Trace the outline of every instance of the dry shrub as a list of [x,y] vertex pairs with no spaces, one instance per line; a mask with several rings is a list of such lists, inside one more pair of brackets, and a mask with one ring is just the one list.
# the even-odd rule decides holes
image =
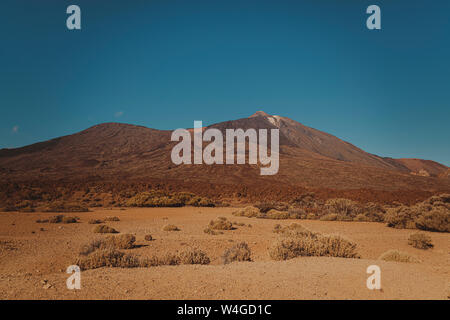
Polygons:
[[126,206],[143,207],[180,207],[186,205],[190,205],[200,207],[213,207],[215,206],[214,202],[209,199],[202,197],[197,196],[191,193],[183,192],[177,193],[163,192],[165,191],[150,190],[152,191],[138,193],[126,201]]
[[438,206],[447,207],[445,208],[450,209],[450,194],[439,194],[441,195],[436,195],[431,197],[423,202],[424,203],[429,204],[435,207]]
[[11,204],[7,204],[7,205],[0,207],[0,212],[12,212],[17,211],[20,209],[15,206]]
[[104,240],[105,242],[105,246],[107,247],[111,247],[117,249],[129,249],[134,248],[136,239],[134,235],[128,234],[124,234],[120,235],[114,236],[109,236]]
[[329,213],[331,214],[327,214],[320,217],[320,220],[323,221],[337,221],[338,217],[338,215],[337,214]]
[[337,214],[337,219],[335,220],[342,221],[351,221],[359,213],[361,213],[361,209],[360,205],[356,202],[348,199],[342,198],[337,198],[333,199],[326,200],[325,207],[327,214]]
[[196,249],[191,249],[191,248],[180,252],[178,255],[178,259],[180,264],[200,264],[205,265],[210,263],[210,260],[206,253],[200,250]]
[[234,229],[231,222],[227,220],[227,219],[223,217],[220,217],[216,220],[211,220],[208,227],[209,229],[218,230],[230,230]]
[[422,233],[414,233],[409,236],[408,240],[408,244],[416,248],[421,249],[428,249],[433,247],[434,246],[432,243],[431,237]]
[[91,219],[87,222],[90,224],[99,224],[103,223],[103,221],[98,219]]
[[355,217],[343,215],[344,214],[329,213],[320,217],[319,220],[324,221],[348,221],[346,222],[353,221],[357,221],[355,220],[357,216],[361,216],[361,214],[356,215]]
[[255,207],[262,213],[267,213],[269,210],[277,208],[276,207],[276,205],[274,203],[262,202],[255,205]]
[[410,207],[400,206],[393,208],[389,208],[385,220],[389,227],[400,228],[411,228],[409,229],[417,228],[423,230],[441,232],[450,232],[450,194],[443,194],[438,196],[433,196],[426,200]]
[[113,228],[106,225],[98,225],[94,228],[93,232],[96,233],[118,233],[118,231]]
[[227,264],[236,261],[252,261],[251,258],[251,251],[248,246],[249,245],[245,242],[241,242],[228,249],[223,253],[222,257],[224,264]]
[[389,261],[402,262],[413,263],[417,263],[421,261],[416,257],[411,255],[407,253],[397,250],[388,250],[388,251],[382,254],[379,258],[380,260]]
[[323,245],[324,249],[324,253],[323,255],[327,256],[349,258],[360,258],[356,251],[357,245],[354,243],[338,235],[330,235],[324,236],[320,235],[319,238],[319,242]]
[[[361,221],[380,222],[384,222],[386,211],[384,207],[381,204],[370,202],[366,204],[365,204],[362,209],[364,213],[363,212],[363,216],[366,218],[361,218],[361,217],[358,219],[365,219],[363,220],[355,220],[357,221]],[[359,216],[358,214],[357,217]]]
[[319,219],[319,216],[311,212],[306,215],[306,219],[311,220],[315,220]]
[[311,192],[307,192],[293,199],[290,203],[293,208],[301,208],[309,212],[314,211],[314,212],[323,211],[325,205],[323,200],[316,197],[315,193]]
[[176,199],[169,195],[161,191],[152,191],[148,192],[143,192],[139,193],[128,200],[125,205],[135,207],[180,207],[184,205],[184,204],[180,199]]
[[259,209],[251,206],[248,206],[244,208],[233,212],[232,214],[235,216],[241,216],[250,218],[255,217],[260,213]]
[[353,220],[353,221],[362,222],[368,222],[370,221],[369,217],[364,214],[358,214]]
[[288,212],[289,216],[289,219],[305,219],[307,214],[306,213],[304,209],[300,208],[289,208]]
[[[172,254],[168,253],[160,257],[156,258],[157,263],[159,263],[156,265],[177,265],[179,264],[179,260],[176,254]],[[153,257],[152,259],[154,259]]]
[[76,223],[78,219],[79,218],[67,216],[64,216],[62,219],[62,223]]
[[280,233],[282,229],[282,226],[280,224],[276,224],[275,226],[274,224],[273,232],[276,233]]
[[215,207],[215,206],[214,202],[209,199],[203,197],[195,196],[184,204],[198,207]]
[[150,234],[146,234],[148,235],[145,235],[144,239],[147,241],[152,241],[153,239],[153,238]]
[[80,251],[80,255],[86,256],[95,251],[101,248],[104,244],[104,240],[102,239],[97,239],[90,242],[91,243],[82,246]]
[[64,216],[62,215],[56,215],[58,216],[53,216],[48,219],[48,222],[53,223],[61,223]]
[[393,208],[389,208],[385,217],[385,221],[386,221],[388,226],[393,228],[402,229],[414,229],[416,226],[414,221],[417,216],[420,212],[415,211],[414,208],[405,206],[400,206]]
[[215,207],[230,207],[231,205],[231,204],[225,201],[220,200],[216,200],[214,204],[215,204]]
[[216,231],[212,229],[209,227],[208,227],[203,230],[204,232],[204,233],[212,235],[219,235],[224,233],[220,231]]
[[51,202],[48,206],[43,209],[43,212],[88,212],[89,210],[87,206],[81,203],[73,202],[67,203],[59,201]]
[[172,224],[167,224],[169,225],[165,225],[163,228],[163,231],[180,231],[180,230],[177,226]]
[[175,254],[168,253],[162,256],[151,256],[153,257],[143,259],[140,263],[140,266],[145,267],[149,267],[169,265],[190,264],[209,264],[210,260],[206,253],[202,251],[197,249],[189,248]]
[[[48,220],[48,222],[53,223],[76,223],[78,219],[75,217],[60,215],[55,215],[57,216],[50,217]],[[43,220],[39,221],[41,222],[45,221]]]
[[293,237],[311,234],[313,233],[301,225],[296,223],[292,223],[291,225],[283,227],[277,223],[274,227],[273,232],[282,235],[282,236]]
[[102,250],[97,250],[89,254],[88,256],[78,259],[75,264],[79,266],[81,270],[96,269],[94,268],[109,267],[132,268],[140,266],[140,262],[138,258],[133,255],[123,253],[114,249],[100,249]]
[[275,209],[271,209],[266,213],[261,213],[261,214],[257,216],[257,218],[270,219],[280,220],[285,219],[289,219],[290,217],[289,213],[286,211],[280,211]]
[[434,208],[430,211],[423,214],[416,218],[415,223],[417,228],[423,230],[433,231],[440,232],[450,232],[450,210],[445,209],[443,206],[439,208]]
[[284,238],[276,241],[269,250],[270,257],[275,260],[285,260],[301,256],[325,256],[349,258],[360,258],[356,251],[356,244],[338,235],[323,235],[312,233],[298,233],[293,237]]
[[287,211],[289,207],[286,203],[281,203],[267,202],[263,202],[255,205],[256,209],[257,207],[261,213],[267,213],[271,210],[283,211]]
[[117,222],[121,220],[116,216],[109,216],[105,218],[104,221]]
[[80,251],[80,255],[88,255],[98,249],[130,249],[134,248],[136,239],[134,235],[128,234],[122,234],[124,235],[113,236],[109,236],[105,239],[97,239],[92,241],[88,244],[83,246]]
[[152,267],[156,266],[173,265],[177,265],[179,264],[179,260],[177,256],[178,255],[167,253],[167,254],[157,257],[159,256],[151,256],[153,257],[143,259],[140,263],[141,268],[142,267]]

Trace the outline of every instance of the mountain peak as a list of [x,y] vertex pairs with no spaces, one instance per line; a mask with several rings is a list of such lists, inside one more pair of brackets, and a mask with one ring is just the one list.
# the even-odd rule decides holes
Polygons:
[[259,117],[257,116],[268,117],[272,116],[263,111],[258,111],[256,112],[248,118]]

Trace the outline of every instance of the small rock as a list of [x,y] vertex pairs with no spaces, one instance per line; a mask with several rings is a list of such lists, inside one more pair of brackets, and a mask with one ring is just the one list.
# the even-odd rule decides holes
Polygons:
[[46,290],[52,287],[53,286],[49,283],[45,284],[43,287],[43,289],[47,289]]

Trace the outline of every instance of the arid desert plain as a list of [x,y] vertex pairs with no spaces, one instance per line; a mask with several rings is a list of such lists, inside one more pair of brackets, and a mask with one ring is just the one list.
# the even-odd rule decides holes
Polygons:
[[[408,237],[417,230],[388,228],[385,223],[306,220],[300,219],[278,220],[251,218],[231,215],[238,208],[224,207],[188,207],[178,208],[91,208],[89,212],[81,212],[67,215],[78,217],[76,223],[49,223],[45,221],[56,214],[37,212],[0,212],[0,299],[450,299],[450,233],[420,231],[432,239],[434,247],[425,251],[408,245]],[[79,261],[81,248],[97,239],[106,239],[109,235],[92,232],[99,224],[91,224],[95,219],[103,221],[112,216],[118,219],[101,223],[117,230],[116,236],[127,234],[133,235],[136,239],[131,248],[120,251],[142,260],[156,256],[193,249],[201,250],[209,259],[209,264],[189,264],[125,267],[103,267],[81,271],[81,289],[69,290],[65,282],[70,275],[66,273],[67,267]],[[338,234],[355,243],[359,258],[317,257],[302,256],[286,260],[273,260],[269,253],[271,246],[280,238],[280,234],[272,231],[277,223],[282,227],[298,224],[312,232],[323,234]],[[223,252],[241,242],[247,242],[251,261],[238,261],[224,264]],[[369,275],[366,271],[369,265],[378,265],[381,271],[381,290],[368,290],[366,283]],[[407,253],[415,258],[414,262],[386,261],[379,259],[380,255],[392,249]],[[220,231],[214,234],[204,232],[212,220],[219,219],[233,223],[233,229]],[[175,225],[179,231],[163,231],[166,225]],[[146,240],[145,235],[151,235],[152,240]]]

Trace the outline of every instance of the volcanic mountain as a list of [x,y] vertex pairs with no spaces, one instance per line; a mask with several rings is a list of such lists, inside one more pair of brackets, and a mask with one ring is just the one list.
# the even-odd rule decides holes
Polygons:
[[40,180],[53,181],[114,181],[118,183],[126,181],[160,181],[164,183],[201,186],[202,184],[215,185],[235,185],[259,188],[263,186],[269,189],[273,186],[282,187],[323,188],[338,189],[409,190],[446,191],[450,189],[449,167],[433,161],[416,159],[395,159],[382,157],[368,153],[355,146],[332,135],[306,126],[289,118],[273,115],[259,111],[249,117],[215,124],[208,127],[222,130],[236,128],[248,129],[275,128],[280,129],[280,165],[278,174],[271,176],[260,176],[259,165],[174,165],[170,157],[172,147],[177,143],[170,141],[171,131],[159,130],[133,125],[117,123],[106,123],[97,125],[75,134],[65,136],[19,148],[0,150],[0,177],[2,181],[19,182]]

